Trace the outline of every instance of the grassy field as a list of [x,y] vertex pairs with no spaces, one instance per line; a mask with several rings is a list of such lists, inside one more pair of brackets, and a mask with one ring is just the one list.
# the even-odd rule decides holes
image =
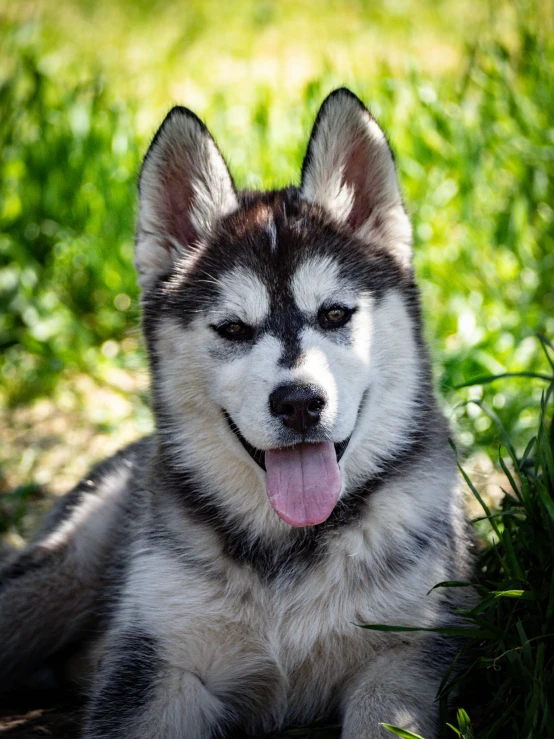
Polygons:
[[[402,183],[415,228],[416,257],[437,369],[437,383],[449,405],[485,395],[523,448],[535,416],[541,386],[531,381],[517,381],[451,394],[452,387],[484,374],[546,367],[535,333],[554,335],[554,239],[553,182],[552,15],[549,4],[383,2],[305,3],[203,2],[143,4],[134,2],[5,3],[2,13],[2,54],[0,60],[0,193],[0,316],[2,421],[8,428],[0,457],[5,485],[11,489],[25,483],[62,485],[82,472],[92,457],[107,451],[110,441],[88,453],[82,435],[69,456],[80,459],[67,475],[64,457],[46,463],[54,440],[77,426],[64,427],[57,410],[75,412],[92,434],[115,438],[112,432],[138,417],[137,433],[149,428],[147,407],[127,394],[146,387],[143,356],[137,331],[138,313],[132,254],[136,177],[140,159],[157,124],[174,101],[187,104],[205,118],[221,146],[241,187],[270,187],[296,181],[311,121],[325,93],[344,82],[366,101],[388,132],[398,157]],[[459,413],[461,443],[467,448],[488,447],[496,437],[489,418],[476,404]],[[73,380],[81,374],[121,401],[87,405],[88,392]]]
[[[157,2],[61,0],[55,3],[0,0],[0,489],[0,531],[9,543],[20,546],[51,497],[64,491],[96,460],[151,428],[144,354],[138,330],[138,297],[132,265],[136,178],[141,157],[156,127],[172,103],[184,103],[203,117],[217,138],[240,187],[274,187],[297,181],[312,118],[326,92],[345,83],[364,99],[391,137],[415,234],[416,262],[436,369],[436,381],[472,473],[473,482],[488,504],[498,505],[507,476],[498,463],[499,416],[512,446],[506,472],[527,474],[523,453],[538,427],[545,381],[528,375],[474,384],[475,378],[514,372],[549,375],[553,372],[537,334],[554,338],[554,9],[550,2],[370,0],[294,0]],[[491,541],[499,538],[489,520],[477,524]],[[518,737],[553,736],[533,725]]]

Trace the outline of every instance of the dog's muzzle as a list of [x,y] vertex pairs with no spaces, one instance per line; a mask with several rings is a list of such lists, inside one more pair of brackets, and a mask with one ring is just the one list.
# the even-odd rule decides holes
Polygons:
[[[224,415],[231,429],[238,439],[244,448],[255,462],[265,471],[266,470],[265,461],[265,451],[258,449],[248,442],[241,433],[238,427],[227,412],[228,411],[223,410]],[[337,462],[339,462],[347,447],[351,437],[351,436],[342,441],[334,444],[336,454]]]

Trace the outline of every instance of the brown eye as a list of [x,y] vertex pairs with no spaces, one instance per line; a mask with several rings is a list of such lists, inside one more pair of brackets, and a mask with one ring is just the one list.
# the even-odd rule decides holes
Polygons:
[[239,321],[230,321],[217,326],[213,326],[214,330],[222,337],[230,340],[241,341],[248,341],[252,339],[254,334],[253,328]]
[[330,322],[335,323],[342,321],[346,315],[346,310],[342,308],[333,308],[326,312],[326,320]]
[[243,329],[243,325],[239,323],[231,323],[226,325],[224,330],[228,334],[235,335],[241,333]]
[[339,328],[345,325],[351,317],[354,311],[351,309],[341,306],[336,305],[328,308],[322,308],[318,315],[318,319],[320,326],[324,329],[330,329]]

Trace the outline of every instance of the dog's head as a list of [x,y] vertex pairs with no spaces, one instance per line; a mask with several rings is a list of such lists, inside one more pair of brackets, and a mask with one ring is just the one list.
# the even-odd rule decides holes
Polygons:
[[144,323],[155,381],[155,405],[161,431],[189,441],[191,460],[203,443],[216,458],[221,444],[242,464],[252,465],[265,480],[269,500],[280,517],[295,527],[320,523],[330,515],[349,478],[353,482],[405,443],[404,427],[411,422],[420,374],[419,319],[411,266],[411,227],[400,196],[392,154],[383,132],[359,99],[344,89],[328,96],[318,115],[303,164],[300,188],[264,193],[237,192],[222,155],[202,122],[186,108],[174,108],[164,120],[145,158],[140,178],[136,264],[143,293]]

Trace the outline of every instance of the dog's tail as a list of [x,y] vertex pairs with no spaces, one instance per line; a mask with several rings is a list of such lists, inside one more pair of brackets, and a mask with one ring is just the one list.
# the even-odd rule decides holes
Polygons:
[[11,691],[25,685],[33,684],[34,678],[51,658],[81,641],[93,638],[103,609],[102,598],[113,563],[115,549],[120,543],[130,491],[142,460],[147,456],[149,444],[147,439],[130,446],[94,469],[89,477],[84,480],[57,504],[36,538],[19,555],[10,555],[0,571],[0,692]]

